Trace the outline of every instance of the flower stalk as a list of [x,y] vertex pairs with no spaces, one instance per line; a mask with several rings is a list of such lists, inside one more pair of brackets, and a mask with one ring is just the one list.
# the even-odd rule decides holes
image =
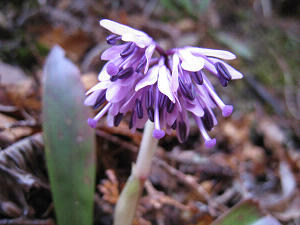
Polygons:
[[137,158],[136,164],[133,166],[131,174],[127,181],[125,185],[118,200],[115,210],[114,219],[114,225],[131,225],[134,218],[135,213],[139,198],[143,190],[144,184],[147,179],[151,169],[152,160],[156,151],[158,143],[158,139],[152,137],[152,133],[154,128],[154,124],[149,120],[148,120],[145,127],[142,140]]

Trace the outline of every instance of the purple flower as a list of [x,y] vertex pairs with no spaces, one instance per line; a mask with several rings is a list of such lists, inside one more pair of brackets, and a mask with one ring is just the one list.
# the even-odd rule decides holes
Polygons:
[[[225,88],[232,79],[241,79],[243,75],[222,60],[235,60],[235,55],[227,51],[193,47],[176,48],[166,51],[162,50],[154,40],[145,33],[109,20],[105,19],[100,21],[100,25],[114,33],[107,37],[107,43],[113,46],[103,52],[100,59],[108,61],[102,69],[98,77],[100,82],[88,91],[85,104],[91,106],[95,109],[102,108],[94,118],[87,120],[91,127],[95,127],[99,119],[107,113],[108,126],[118,126],[125,114],[131,112],[129,127],[134,133],[136,128],[142,128],[148,119],[156,124],[152,135],[158,139],[164,136],[165,132],[170,133],[175,129],[180,142],[186,141],[189,134],[190,124],[188,114],[192,115],[198,126],[207,147],[215,146],[216,140],[211,138],[206,131],[211,131],[218,122],[212,110],[216,107],[220,108],[224,117],[230,116],[233,110],[233,106],[223,103],[207,77],[207,72],[215,76]],[[152,57],[155,50],[159,53],[159,57]]]

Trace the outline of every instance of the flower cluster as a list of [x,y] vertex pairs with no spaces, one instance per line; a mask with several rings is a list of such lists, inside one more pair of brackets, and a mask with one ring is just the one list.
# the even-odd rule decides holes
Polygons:
[[[88,91],[85,104],[91,106],[95,109],[101,108],[99,112],[95,117],[88,120],[90,126],[95,127],[100,118],[107,114],[107,121],[109,126],[118,126],[123,117],[127,112],[131,112],[129,127],[133,132],[137,128],[142,128],[147,120],[154,122],[155,128],[153,132],[153,137],[160,139],[167,133],[176,130],[179,142],[185,142],[189,133],[190,125],[188,113],[194,118],[207,147],[215,146],[216,140],[208,135],[207,131],[211,131],[217,123],[213,110],[216,107],[220,108],[224,117],[231,115],[234,107],[224,104],[217,94],[208,78],[207,73],[216,76],[222,86],[226,87],[231,79],[241,79],[243,75],[222,60],[230,60],[235,59],[235,55],[228,51],[194,47],[177,48],[165,51],[150,37],[145,33],[107,19],[100,20],[100,25],[113,33],[107,37],[107,43],[113,46],[101,54],[101,59],[109,61],[104,65],[98,77],[100,82]],[[158,57],[152,57],[156,50]]]

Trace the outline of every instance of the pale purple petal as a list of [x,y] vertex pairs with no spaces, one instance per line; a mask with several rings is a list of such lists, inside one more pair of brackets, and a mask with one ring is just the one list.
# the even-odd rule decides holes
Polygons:
[[173,60],[172,71],[171,84],[172,90],[175,94],[177,91],[179,86],[178,79],[178,68],[180,61],[178,56],[176,53],[173,56]]
[[113,33],[117,34],[122,36],[122,40],[128,42],[133,41],[131,42],[135,42],[140,48],[143,48],[150,45],[153,40],[147,34],[143,32],[132,28],[127,26],[107,19],[104,19],[100,21],[100,25]]
[[108,88],[112,83],[109,79],[108,81],[103,81],[97,84],[90,89],[86,92],[86,95],[90,95],[89,94],[98,90],[103,90]]
[[145,87],[153,84],[157,81],[158,77],[159,70],[159,66],[155,65],[157,66],[153,66],[145,76],[142,80],[139,81],[135,87],[135,91],[137,91]]
[[137,118],[136,123],[136,128],[143,128],[145,124],[148,119],[147,113],[144,103],[143,105],[143,118],[139,119],[140,118]]
[[126,102],[121,105],[120,111],[121,113],[125,113],[129,111],[134,107],[135,101],[138,96],[140,96],[141,92],[135,92],[134,94],[130,95],[129,96],[129,97]]
[[115,83],[113,83],[107,90],[106,94],[106,98],[108,102],[114,103],[118,102],[126,97],[130,90],[129,88],[124,88],[121,86]]
[[102,82],[102,81],[106,81],[110,80],[110,76],[111,77],[107,72],[107,67],[108,63],[111,63],[109,62],[105,64],[100,72],[98,76],[98,80]]
[[121,51],[123,50],[126,45],[127,44],[123,44],[121,45],[116,45],[109,48],[104,51],[101,56],[101,60],[110,60],[115,58],[119,56]]
[[95,103],[98,96],[102,90],[97,90],[93,92],[93,93],[86,97],[85,102],[84,100],[84,105],[91,106],[93,106]]
[[159,69],[158,83],[158,87],[159,91],[165,95],[174,103],[175,103],[175,99],[173,95],[173,93],[170,86],[170,72],[167,68],[166,66],[161,66]]
[[201,70],[204,66],[204,59],[201,57],[197,57],[192,54],[191,53],[188,49],[183,48],[183,49],[178,50],[179,56],[182,62],[181,65],[183,69],[187,71],[191,71],[195,72]]
[[136,43],[137,46],[141,48],[144,48],[150,45],[152,41],[152,39],[150,37],[143,33],[144,34],[127,33],[126,33],[122,35],[122,40],[126,42],[132,42]]
[[176,105],[174,109],[171,113],[167,113],[166,111],[166,123],[170,126],[172,126],[177,117],[178,113],[178,110]]
[[154,52],[156,45],[157,44],[153,43],[151,45],[147,47],[145,51],[146,63],[144,73],[146,74],[148,70],[151,58]]
[[227,60],[232,60],[236,58],[236,56],[232,53],[228,51],[222,50],[212,49],[204,48],[192,47],[188,47],[188,48],[192,54],[197,55],[203,55],[211,57],[215,57]]
[[189,103],[188,101],[186,105],[186,110],[190,111],[191,112],[195,115],[199,117],[201,117],[205,114],[204,113],[203,109],[200,104],[197,104],[196,99],[194,101]]
[[108,30],[113,33],[118,35],[122,35],[129,32],[130,33],[135,33],[135,29],[132,28],[128,26],[118,23],[117,22],[106,19],[103,19],[99,21],[100,25]]

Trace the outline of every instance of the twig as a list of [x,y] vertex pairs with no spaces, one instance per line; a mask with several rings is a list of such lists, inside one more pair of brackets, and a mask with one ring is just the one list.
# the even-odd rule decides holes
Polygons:
[[18,108],[14,106],[8,106],[0,104],[0,112],[14,112],[18,111]]
[[207,208],[210,210],[210,214],[214,216],[218,216],[216,209],[220,209],[221,211],[225,211],[226,209],[223,205],[219,204],[215,201],[211,199],[209,195],[196,181],[195,177],[191,176],[192,175],[187,175],[180,171],[172,167],[162,160],[158,158],[154,158],[156,159],[152,161],[159,166],[163,167],[170,175],[176,176],[176,177],[179,181],[180,182],[184,184],[188,187],[193,190],[193,191],[201,200],[205,200],[207,203],[209,207]]
[[153,187],[152,183],[148,180],[145,183],[145,187],[147,191],[151,198],[150,200],[152,204],[153,204],[155,208],[159,209],[164,205],[170,205],[180,209],[186,211],[190,209],[188,206],[186,206],[166,195],[162,192],[158,191]]
[[128,142],[122,140],[116,136],[114,136],[101,130],[96,130],[96,135],[97,135],[104,138],[109,141],[115,144],[117,144],[135,153],[139,152],[138,151],[138,147]]
[[20,218],[16,218],[18,219],[4,219],[0,220],[0,225],[55,225],[54,221],[51,219],[42,220],[34,219]]

